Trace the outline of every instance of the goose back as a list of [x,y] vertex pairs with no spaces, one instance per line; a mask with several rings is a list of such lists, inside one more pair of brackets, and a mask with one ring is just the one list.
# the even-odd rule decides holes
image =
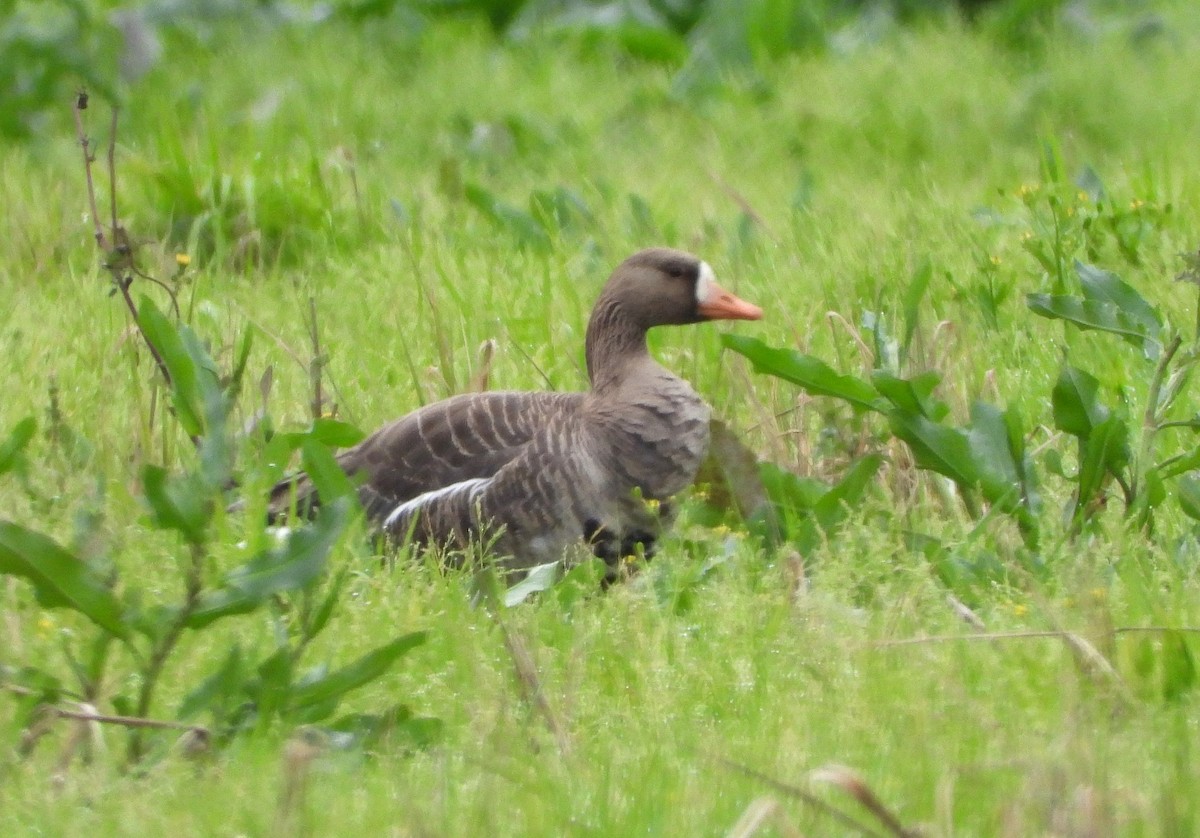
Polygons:
[[[488,393],[464,394],[425,406],[382,427],[359,444],[338,455],[337,461],[342,470],[362,481],[358,495],[369,519],[380,524],[398,505],[429,492],[469,480],[491,477],[513,458],[540,431],[577,412],[585,394],[497,391]],[[304,474],[279,482],[271,491],[270,515],[280,517],[286,514],[294,501],[297,509],[310,510],[320,504],[314,486]]]

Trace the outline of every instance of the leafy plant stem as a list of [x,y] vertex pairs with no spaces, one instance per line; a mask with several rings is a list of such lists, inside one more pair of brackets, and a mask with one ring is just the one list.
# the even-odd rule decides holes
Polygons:
[[1183,342],[1181,336],[1176,335],[1165,348],[1158,362],[1148,388],[1147,401],[1143,418],[1143,429],[1141,453],[1132,491],[1134,498],[1144,486],[1145,473],[1150,469],[1157,433],[1163,427],[1159,424],[1158,407],[1162,387],[1174,357]]
[[107,153],[110,177],[111,230],[113,241],[106,235],[98,214],[92,167],[94,160],[90,140],[85,131],[81,111],[87,107],[87,94],[81,94],[76,98],[73,110],[78,140],[82,150],[90,213],[94,227],[95,241],[107,258],[104,267],[111,274],[114,286],[119,290],[137,329],[168,386],[172,383],[169,371],[161,355],[148,338],[139,321],[137,308],[129,292],[132,276],[125,275],[125,267],[131,267],[132,257],[130,246],[117,222],[116,199],[115,144],[119,111],[114,105],[110,140]]
[[[153,646],[142,675],[135,716],[143,719],[148,716],[155,689],[167,660],[176,646],[189,619],[198,604],[202,587],[202,571],[205,552],[203,543],[197,541],[190,544],[190,559],[185,582],[184,600],[182,606]],[[128,762],[133,765],[144,756],[145,750],[141,728],[135,728],[130,738],[128,753]]]

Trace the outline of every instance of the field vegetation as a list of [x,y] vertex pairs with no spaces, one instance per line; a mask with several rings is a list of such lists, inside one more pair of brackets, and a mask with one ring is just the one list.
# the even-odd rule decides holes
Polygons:
[[[5,392],[0,406],[0,834],[1193,835],[1200,829],[1196,651],[1200,626],[1200,405],[1193,376],[1200,353],[1200,10],[1185,2],[962,3],[709,2],[440,2],[33,4],[0,0],[0,289]],[[455,572],[406,550],[383,557],[367,536],[329,453],[405,411],[468,389],[584,389],[583,326],[605,276],[627,254],[663,243],[709,260],[723,284],[767,310],[764,321],[653,332],[654,353],[697,386],[728,430],[656,558],[601,594],[594,563],[538,572],[512,590],[481,560]],[[303,466],[340,500],[281,541],[264,526],[265,488],[287,469]]]

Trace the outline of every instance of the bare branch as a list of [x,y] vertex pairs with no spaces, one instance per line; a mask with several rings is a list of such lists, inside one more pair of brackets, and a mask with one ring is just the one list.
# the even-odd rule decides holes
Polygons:
[[110,212],[111,224],[110,229],[115,232],[118,228],[117,203],[117,182],[115,164],[115,151],[119,112],[119,107],[114,104],[112,108],[110,136],[107,153],[107,159],[109,174]]
[[94,229],[94,238],[99,247],[104,251],[109,251],[109,244],[98,215],[91,165],[93,161],[90,140],[85,131],[83,123],[82,110],[86,108],[88,99],[86,93],[80,93],[76,98],[75,104],[72,109],[79,143],[82,149],[89,204],[90,214]]

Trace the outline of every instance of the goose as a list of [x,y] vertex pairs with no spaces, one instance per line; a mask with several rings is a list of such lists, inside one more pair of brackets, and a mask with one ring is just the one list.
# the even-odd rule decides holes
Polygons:
[[[720,287],[709,264],[691,254],[668,248],[650,248],[628,257],[611,274],[592,310],[585,337],[586,364],[590,387],[586,392],[489,392],[458,395],[426,406],[392,422],[338,456],[339,467],[360,479],[359,496],[368,517],[390,540],[463,547],[474,538],[487,542],[503,567],[515,570],[562,560],[569,547],[582,541],[611,567],[640,548],[649,556],[668,517],[669,500],[692,483],[708,447],[710,408],[687,382],[657,363],[647,350],[646,331],[657,326],[690,324],[713,320],[758,320],[763,310]],[[310,509],[319,502],[312,485],[302,473],[278,483],[272,490],[270,512],[282,516],[289,508]]]

